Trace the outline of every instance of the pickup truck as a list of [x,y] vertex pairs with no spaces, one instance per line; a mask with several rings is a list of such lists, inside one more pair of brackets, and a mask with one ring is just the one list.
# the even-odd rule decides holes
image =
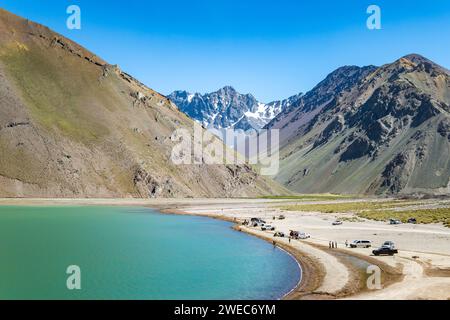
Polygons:
[[395,243],[392,241],[385,241],[382,246],[383,247],[388,247],[392,249],[395,249]]
[[394,254],[398,254],[398,250],[390,247],[391,246],[383,246],[380,248],[375,250],[374,249],[372,253],[376,256],[385,255],[393,256]]

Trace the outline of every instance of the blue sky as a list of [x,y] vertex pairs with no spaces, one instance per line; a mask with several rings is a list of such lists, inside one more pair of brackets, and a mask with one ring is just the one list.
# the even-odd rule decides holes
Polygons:
[[[130,0],[126,1],[110,0],[2,0],[0,7],[22,16],[43,24],[83,45],[112,64],[117,64],[125,71],[133,75],[149,86],[165,94],[180,89],[203,93],[213,91],[225,85],[231,85],[241,92],[254,94],[257,99],[264,102],[285,98],[297,93],[308,91],[334,69],[343,65],[382,65],[409,53],[419,53],[450,69],[450,0],[421,1],[415,0],[343,0],[339,1],[319,0],[193,0],[189,1],[173,0]],[[79,5],[82,12],[82,30],[70,30],[66,28],[66,8],[73,4]],[[371,3],[381,7],[382,30],[370,30],[366,28],[367,8]]]

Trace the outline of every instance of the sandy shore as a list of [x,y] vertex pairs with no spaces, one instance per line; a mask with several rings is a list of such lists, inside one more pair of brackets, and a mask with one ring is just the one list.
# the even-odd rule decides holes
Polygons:
[[[286,234],[291,230],[297,230],[311,234],[311,239],[290,241],[285,238],[273,238],[273,232],[264,232],[257,228],[238,226],[240,230],[276,243],[289,251],[298,259],[304,270],[305,277],[299,286],[287,299],[424,299],[450,299],[450,229],[440,225],[403,225],[391,226],[386,223],[366,220],[355,222],[346,222],[341,226],[333,226],[332,222],[340,216],[333,214],[294,212],[286,212],[279,209],[280,204],[269,201],[257,201],[249,200],[245,203],[228,200],[221,203],[193,204],[178,207],[178,213],[200,215],[218,218],[238,223],[253,217],[262,218]],[[345,247],[345,243],[356,239],[371,240],[375,246],[380,246],[386,240],[394,241],[399,249],[399,254],[393,257],[376,257],[371,254],[372,249],[351,249]],[[377,265],[382,271],[382,289],[370,290],[367,286],[367,267]],[[338,249],[329,249],[329,241],[338,242]],[[272,219],[281,215],[286,216],[284,220]]]
[[[276,244],[289,252],[298,260],[303,270],[303,279],[297,288],[286,298],[293,299],[450,299],[450,229],[439,225],[406,225],[390,226],[385,223],[365,220],[357,222],[345,222],[341,227],[330,224],[338,217],[333,214],[294,212],[285,212],[278,208],[289,200],[211,199],[153,199],[149,200],[137,199],[0,199],[0,205],[96,205],[143,206],[157,208],[168,213],[200,215],[236,222],[238,229],[271,242],[275,239]],[[273,238],[273,232],[264,232],[259,229],[239,225],[243,221],[253,217],[262,218],[276,227],[278,231],[287,233],[291,230],[297,230],[311,234],[311,239],[290,241],[286,238]],[[371,249],[346,249],[344,243],[357,239],[371,240],[376,247],[388,240],[395,241],[400,253],[393,257],[376,257],[371,255]],[[382,271],[382,288],[377,290],[368,290],[366,283],[368,275],[366,271],[369,265],[377,265]],[[329,241],[336,241],[339,249],[329,249]],[[284,220],[272,220],[281,214],[285,216]]]

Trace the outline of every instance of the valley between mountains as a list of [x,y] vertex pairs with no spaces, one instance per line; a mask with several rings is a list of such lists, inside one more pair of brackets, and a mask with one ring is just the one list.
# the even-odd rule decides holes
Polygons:
[[[213,93],[205,94],[176,91],[166,97],[147,87],[136,79],[70,40],[40,25],[0,9],[0,147],[3,155],[0,161],[0,195],[6,197],[230,197],[274,195],[297,193],[322,193],[390,195],[407,194],[449,194],[450,185],[450,71],[418,54],[407,55],[383,66],[345,66],[334,71],[308,93],[264,104],[250,94],[241,94],[229,85]],[[180,127],[193,132],[194,120],[207,129],[255,130],[276,129],[280,131],[280,167],[277,175],[263,178],[251,165],[208,165],[202,160],[196,165],[175,165],[170,161],[171,152],[177,141],[173,134]],[[214,143],[226,148],[219,139],[212,137]]]
[[201,95],[178,91],[169,96],[185,112],[206,127],[248,130],[275,129],[280,130],[281,158],[279,172],[274,179],[295,193],[390,194],[448,194],[450,190],[450,82],[449,71],[424,57],[412,53],[384,66],[345,66],[334,71],[310,91],[278,102],[263,105],[250,94],[242,95],[229,86],[211,94]]
[[[149,88],[116,66],[107,63],[81,46],[41,25],[22,18],[0,9],[0,148],[0,197],[19,197],[112,198],[137,197],[147,198],[166,197],[170,198],[187,197],[234,197],[285,194],[287,190],[271,180],[260,176],[249,165],[207,165],[203,163],[194,165],[175,165],[171,160],[172,149],[178,142],[173,133],[182,127],[192,133],[194,122],[177,108],[169,99]],[[221,141],[212,137],[211,142],[223,146]]]

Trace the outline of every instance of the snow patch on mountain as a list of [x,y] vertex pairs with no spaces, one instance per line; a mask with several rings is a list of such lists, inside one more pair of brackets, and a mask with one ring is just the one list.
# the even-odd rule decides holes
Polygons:
[[205,94],[191,93],[184,91],[176,91],[168,96],[179,108],[183,112],[201,124],[206,128],[213,129],[231,129],[247,131],[252,130],[258,131],[262,129],[280,113],[300,100],[302,94],[295,95],[285,100],[271,102],[267,104],[257,101],[252,94],[244,94],[238,93],[232,86],[227,86],[217,91]]

